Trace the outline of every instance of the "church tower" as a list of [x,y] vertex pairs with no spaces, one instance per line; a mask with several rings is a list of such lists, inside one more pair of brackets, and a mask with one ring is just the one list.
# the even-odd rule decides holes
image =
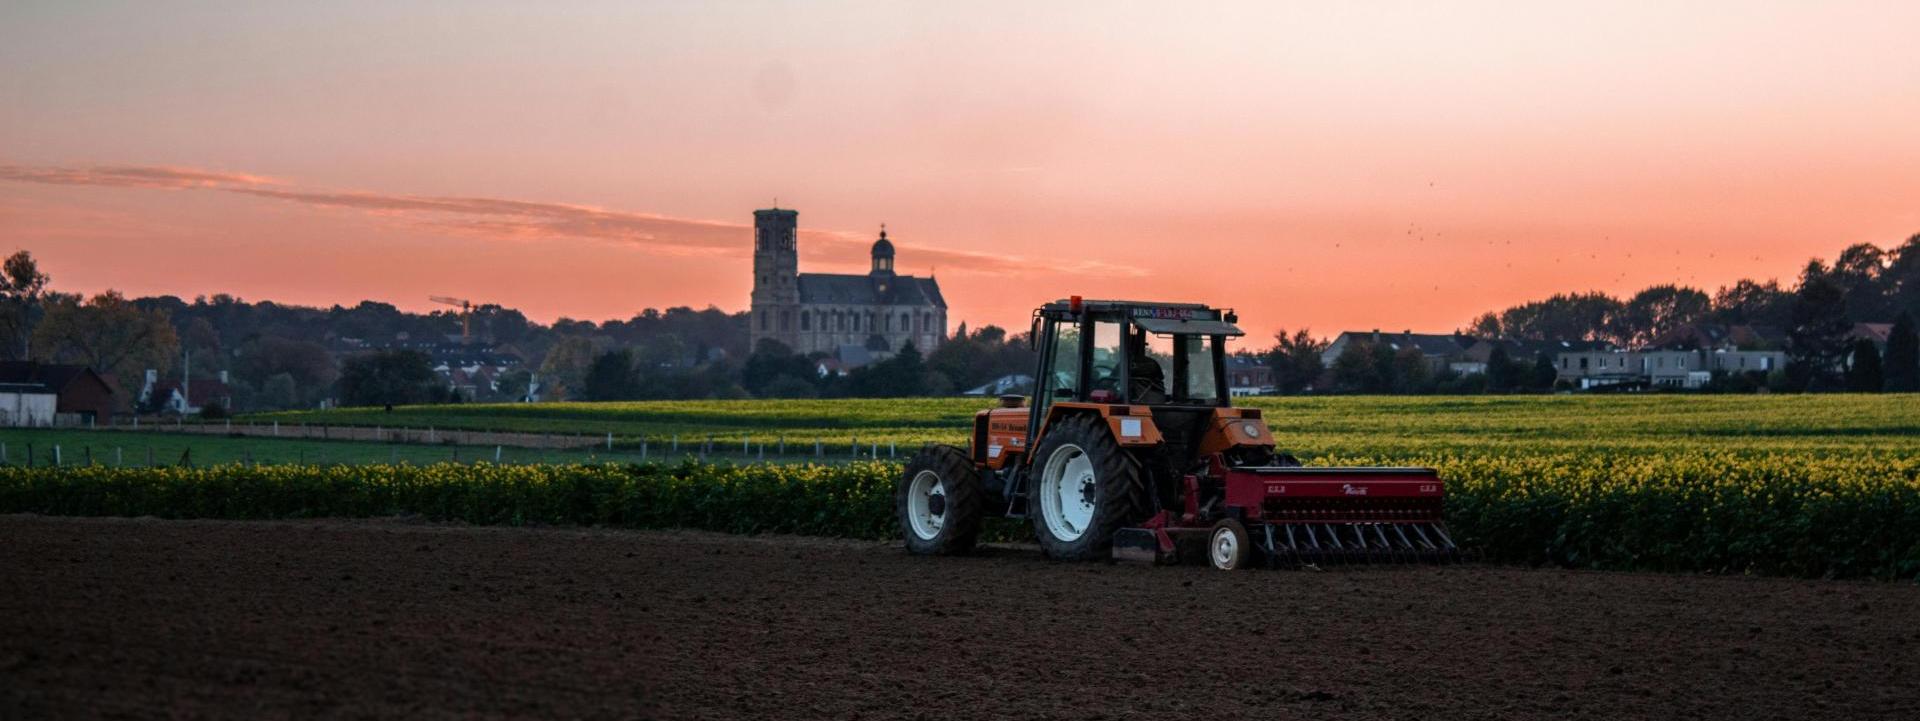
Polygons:
[[883,224],[878,240],[872,245],[871,252],[872,265],[869,276],[874,286],[876,298],[883,302],[890,302],[893,296],[896,277],[894,266],[895,250],[887,235]]
[[792,347],[796,346],[795,320],[798,310],[799,297],[797,257],[797,210],[776,208],[754,211],[754,281],[751,295],[750,349],[762,338],[773,338]]

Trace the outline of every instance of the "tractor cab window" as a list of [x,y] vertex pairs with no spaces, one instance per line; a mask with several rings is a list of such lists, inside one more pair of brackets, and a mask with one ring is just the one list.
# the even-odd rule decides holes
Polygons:
[[1214,356],[1218,349],[1216,336],[1157,334],[1137,328],[1133,335],[1135,367],[1130,374],[1130,402],[1157,404],[1166,403],[1216,405],[1220,399]]
[[1047,378],[1037,379],[1038,394],[1046,398],[1058,397],[1063,391],[1070,396],[1078,392],[1083,353],[1081,334],[1077,325],[1065,322],[1057,322],[1050,325],[1053,332],[1051,361]]
[[1089,391],[1109,391],[1116,401],[1123,390],[1123,359],[1125,352],[1123,324],[1119,321],[1098,320],[1093,323],[1093,337]]

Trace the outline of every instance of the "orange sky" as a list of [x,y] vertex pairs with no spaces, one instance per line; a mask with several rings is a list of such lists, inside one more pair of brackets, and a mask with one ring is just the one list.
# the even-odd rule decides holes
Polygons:
[[184,8],[147,3],[19,2],[0,5],[0,242],[34,251],[61,290],[242,297],[321,305],[371,298],[422,311],[433,293],[520,307],[534,317],[614,318],[673,304],[741,309],[747,301],[751,210],[774,202],[801,210],[803,271],[859,271],[878,224],[887,223],[903,272],[937,272],[956,320],[1020,325],[1033,304],[1068,294],[1198,300],[1237,307],[1252,333],[1288,328],[1453,330],[1483,311],[1565,290],[1625,292],[1674,280],[1711,289],[1744,276],[1792,278],[1804,261],[1861,241],[1889,246],[1920,230],[1920,57],[1911,46],[1920,4],[1906,3],[1385,4],[1083,5],[880,3],[573,3],[560,13],[524,3],[233,5]]

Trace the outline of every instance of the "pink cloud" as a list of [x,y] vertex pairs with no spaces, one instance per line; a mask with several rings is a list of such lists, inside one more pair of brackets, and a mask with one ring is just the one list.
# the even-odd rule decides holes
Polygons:
[[[150,166],[100,166],[79,168],[0,166],[0,180],[59,185],[217,191],[312,206],[360,212],[434,231],[488,239],[524,242],[575,239],[588,239],[636,245],[647,251],[670,255],[701,254],[747,257],[750,250],[750,224],[612,210],[580,205],[479,197],[439,197],[369,192],[301,189],[269,177],[189,168]],[[965,273],[1016,275],[1035,273],[1135,277],[1146,276],[1145,270],[1096,261],[1037,261],[1025,257],[903,245],[901,253],[913,256],[916,265]],[[802,231],[808,256],[834,264],[864,265],[871,239],[843,231]]]

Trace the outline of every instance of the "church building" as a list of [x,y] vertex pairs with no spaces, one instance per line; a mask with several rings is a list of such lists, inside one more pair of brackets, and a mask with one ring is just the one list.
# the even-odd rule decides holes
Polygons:
[[871,270],[865,275],[800,273],[797,264],[797,210],[773,208],[754,211],[754,276],[749,323],[751,348],[762,338],[772,338],[803,354],[822,352],[839,358],[889,356],[911,343],[922,353],[930,352],[947,337],[947,308],[936,280],[895,273],[895,250],[883,227],[871,250]]

